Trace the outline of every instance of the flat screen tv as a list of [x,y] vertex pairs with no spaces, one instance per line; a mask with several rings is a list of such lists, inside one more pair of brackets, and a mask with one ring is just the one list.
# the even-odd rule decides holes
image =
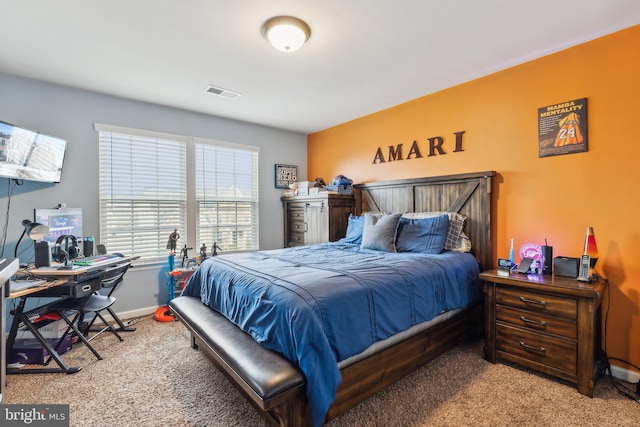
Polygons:
[[64,159],[67,141],[59,138],[45,135],[25,129],[0,121],[0,177],[51,183],[59,183]]

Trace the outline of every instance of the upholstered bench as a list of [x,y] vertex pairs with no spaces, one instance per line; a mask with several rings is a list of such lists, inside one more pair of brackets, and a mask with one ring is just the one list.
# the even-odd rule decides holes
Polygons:
[[291,402],[300,402],[305,400],[305,379],[300,370],[293,364],[278,354],[259,345],[252,337],[230,322],[223,316],[202,303],[198,297],[180,296],[170,301],[169,306],[172,312],[187,328],[191,334],[191,346],[195,349],[199,348],[209,356],[260,411],[263,416],[273,425],[300,425],[299,421],[309,419],[305,414],[299,414],[300,409],[292,411]]

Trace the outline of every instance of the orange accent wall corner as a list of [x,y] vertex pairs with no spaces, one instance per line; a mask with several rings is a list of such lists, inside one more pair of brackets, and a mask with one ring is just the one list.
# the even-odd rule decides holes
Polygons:
[[[510,239],[515,238],[516,248],[527,242],[542,243],[546,239],[554,248],[554,255],[579,256],[582,252],[586,228],[594,227],[600,256],[596,269],[609,280],[611,289],[606,342],[607,354],[640,366],[640,258],[636,251],[640,251],[640,198],[637,193],[640,180],[640,145],[636,122],[640,117],[640,26],[634,26],[586,43],[312,134],[308,136],[308,178],[323,177],[328,183],[335,175],[344,174],[356,183],[490,170],[497,170],[493,198],[493,231],[495,257],[508,257]],[[538,158],[538,108],[579,98],[588,98],[588,152]],[[378,146],[388,157],[388,147],[402,145],[404,160],[374,162]],[[442,155],[437,150],[429,157],[430,138],[441,137]],[[406,159],[414,140],[423,157]],[[461,151],[455,151],[456,132],[464,131]],[[631,367],[612,362],[626,369]]]

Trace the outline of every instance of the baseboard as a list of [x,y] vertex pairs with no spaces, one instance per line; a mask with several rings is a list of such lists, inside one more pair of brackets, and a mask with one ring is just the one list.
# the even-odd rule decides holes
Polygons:
[[[148,307],[134,310],[119,312],[116,313],[119,318],[126,324],[127,320],[132,320],[154,314],[158,307]],[[113,321],[113,319],[106,311],[101,313],[105,318],[109,322]]]
[[631,370],[618,367],[614,365],[610,366],[611,371],[611,375],[616,378],[618,378],[631,383],[637,383],[640,379],[640,373]]

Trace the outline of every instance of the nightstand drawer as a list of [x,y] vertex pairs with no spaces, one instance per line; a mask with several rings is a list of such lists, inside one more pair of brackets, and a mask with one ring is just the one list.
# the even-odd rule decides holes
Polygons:
[[548,314],[538,312],[511,308],[500,305],[496,305],[496,320],[535,331],[549,333],[572,339],[577,339],[577,327],[575,321],[552,316]]
[[577,345],[575,341],[559,339],[533,332],[528,332],[521,329],[500,324],[496,325],[496,350],[510,354],[567,372],[572,374],[576,374],[577,360]]
[[577,303],[575,299],[562,297],[546,294],[542,294],[521,289],[496,288],[496,303],[499,304],[531,311],[542,312],[573,320],[577,319]]

